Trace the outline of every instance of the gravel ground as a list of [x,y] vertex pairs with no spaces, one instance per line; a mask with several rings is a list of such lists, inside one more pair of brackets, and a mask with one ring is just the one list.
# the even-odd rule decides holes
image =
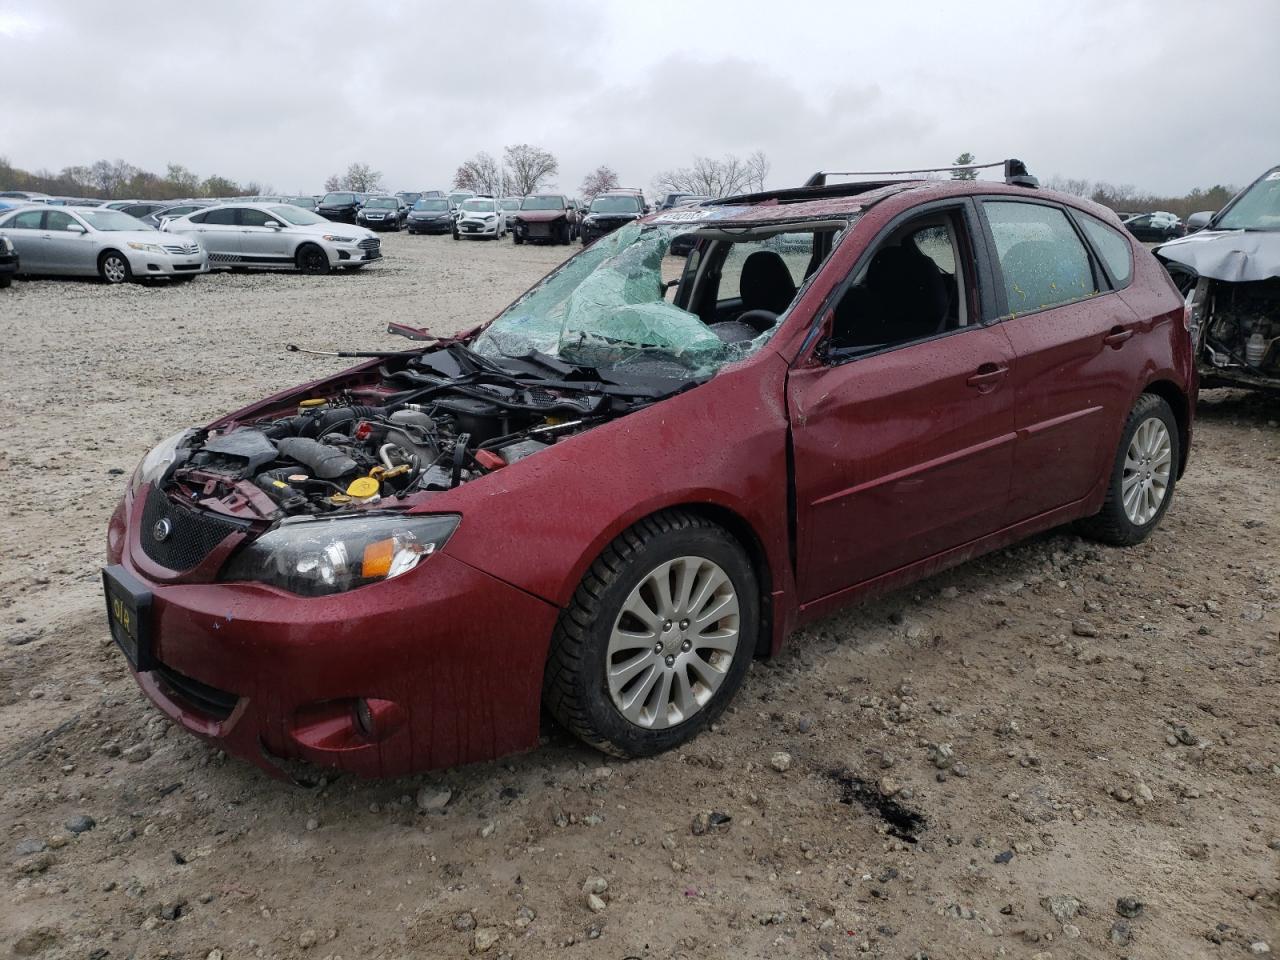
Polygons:
[[107,636],[98,584],[106,521],[129,471],[151,443],[178,428],[343,365],[283,352],[286,341],[323,349],[407,345],[380,332],[388,319],[450,331],[488,317],[564,256],[566,249],[400,236],[386,238],[387,261],[354,276],[212,275],[177,290],[59,281],[23,282],[0,294],[1,469],[8,495],[0,546],[0,951],[53,958],[435,957],[730,958],[757,957],[1238,957],[1280,950],[1280,496],[1280,400],[1230,391],[1203,397],[1191,469],[1162,527],[1145,545],[1125,551],[1096,547],[1063,530],[975,562],[804,630],[776,660],[755,664],[737,701],[710,734],[663,758],[610,762],[547,724],[542,749],[503,761],[388,783],[337,779],[309,791],[274,781],[171,727],[140,696]]

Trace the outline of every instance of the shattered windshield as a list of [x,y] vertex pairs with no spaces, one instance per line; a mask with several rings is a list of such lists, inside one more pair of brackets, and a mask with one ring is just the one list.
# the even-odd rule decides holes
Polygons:
[[1215,229],[1230,230],[1242,229],[1275,231],[1280,229],[1280,168],[1271,171],[1258,181],[1236,200],[1215,225]]
[[[477,338],[472,349],[491,359],[545,354],[571,364],[602,369],[624,367],[675,379],[695,379],[710,376],[727,363],[755,354],[771,338],[781,321],[752,337],[726,340],[701,317],[667,300],[666,280],[680,276],[685,260],[668,256],[672,240],[689,232],[688,224],[658,226],[633,222],[597,242],[565,265],[504,311]],[[801,267],[801,285],[807,280]]]

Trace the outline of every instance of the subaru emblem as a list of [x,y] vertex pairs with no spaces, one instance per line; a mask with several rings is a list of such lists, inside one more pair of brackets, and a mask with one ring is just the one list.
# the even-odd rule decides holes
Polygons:
[[163,542],[167,540],[171,534],[172,530],[172,522],[167,518],[162,518],[154,524],[152,532],[153,538],[156,542]]

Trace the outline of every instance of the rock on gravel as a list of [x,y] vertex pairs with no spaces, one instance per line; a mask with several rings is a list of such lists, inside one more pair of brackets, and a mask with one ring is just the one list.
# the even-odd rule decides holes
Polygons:
[[90,816],[83,814],[79,814],[68,819],[64,825],[68,831],[74,834],[80,834],[93,829],[96,825],[96,821]]
[[419,810],[430,813],[443,812],[452,797],[452,791],[446,787],[424,786],[418,792],[416,796],[416,805]]
[[773,754],[770,760],[770,765],[772,769],[780,773],[785,773],[790,767],[792,763],[792,758],[789,753],[780,751]]

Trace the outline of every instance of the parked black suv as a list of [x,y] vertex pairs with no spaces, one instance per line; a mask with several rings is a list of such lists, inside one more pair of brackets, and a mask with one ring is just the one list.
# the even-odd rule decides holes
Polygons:
[[587,213],[580,226],[581,241],[584,246],[630,222],[634,221],[644,216],[645,208],[643,197],[637,190],[613,190],[599,195],[592,200]]
[[317,211],[319,215],[328,220],[356,224],[357,213],[363,204],[363,195],[345,190],[344,192],[330,192],[322,198]]

